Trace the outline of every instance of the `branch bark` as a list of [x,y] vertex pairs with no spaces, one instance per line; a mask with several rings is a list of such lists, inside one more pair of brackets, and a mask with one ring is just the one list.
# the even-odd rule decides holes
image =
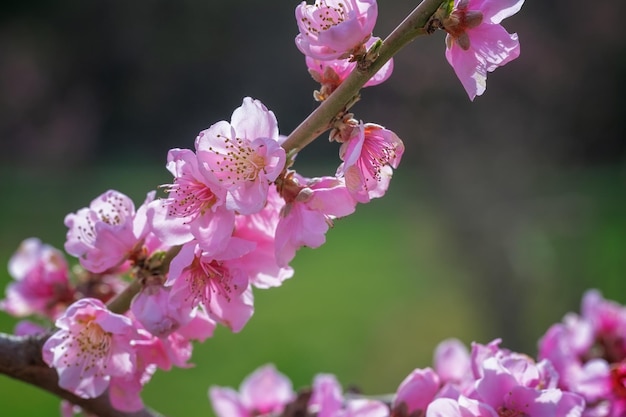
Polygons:
[[79,406],[88,413],[102,417],[164,417],[160,414],[147,408],[139,411],[130,413],[117,410],[112,407],[106,392],[99,397],[91,399],[81,398],[59,387],[58,382],[58,376],[55,369],[51,368],[43,361],[41,353],[42,347],[49,335],[45,334],[30,336],[17,336],[0,333],[0,373],[38,387],[74,404]]

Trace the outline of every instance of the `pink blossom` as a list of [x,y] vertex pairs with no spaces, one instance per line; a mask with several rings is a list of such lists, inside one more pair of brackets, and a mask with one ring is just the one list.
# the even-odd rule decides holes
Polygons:
[[[306,56],[305,61],[309,71],[314,80],[321,84],[321,89],[318,97],[321,101],[328,97],[350,74],[356,67],[356,62],[349,59],[343,59],[321,60]],[[388,79],[391,75],[393,71],[393,59],[389,59],[377,73],[364,84],[364,87],[374,86],[380,84]],[[365,46],[369,48],[381,38],[373,37],[368,40]]]
[[328,177],[317,178],[308,180],[293,176],[288,179],[290,197],[281,214],[281,218],[276,229],[276,257],[278,265],[285,266],[293,259],[297,250],[304,245],[313,248],[321,246],[325,241],[325,234],[332,224],[334,219],[348,215],[354,212],[356,204],[346,187],[343,179]]
[[59,386],[83,398],[93,398],[99,396],[107,388],[112,377],[122,377],[132,375],[136,368],[136,358],[130,342],[137,337],[137,332],[131,320],[124,316],[110,312],[99,299],[83,298],[70,305],[64,314],[57,319],[55,324],[58,329],[44,344],[42,352],[44,361],[50,366],[56,368],[59,378]]
[[341,409],[343,404],[343,399],[342,388],[339,382],[335,376],[331,374],[317,374],[314,379],[312,389],[312,394],[308,403],[308,407],[311,412],[318,417],[333,417],[337,415]]
[[198,159],[205,174],[214,184],[227,190],[226,207],[245,215],[260,211],[265,204],[269,186],[283,170],[286,159],[285,151],[279,144],[278,126],[274,113],[270,111],[259,101],[246,96],[242,105],[233,112],[230,123],[223,121],[216,123],[199,134],[195,142]]
[[204,251],[194,243],[186,244],[171,262],[169,276],[166,285],[172,285],[170,303],[179,303],[186,304],[190,309],[199,306],[204,307],[211,317],[229,327],[234,332],[241,330],[253,313],[253,306],[252,295],[248,275],[238,265],[238,259],[253,249],[255,243],[232,237],[225,251],[215,254]]
[[346,58],[355,52],[359,52],[371,35],[376,22],[378,10],[376,0],[316,0],[314,5],[308,5],[304,1],[296,7],[295,16],[300,32],[295,38],[296,45],[303,54],[319,60],[326,60]]
[[[546,417],[567,417],[582,416],[585,404],[582,396],[556,388],[558,375],[552,366],[548,361],[535,362],[526,355],[499,348],[500,340],[497,339],[486,345],[473,343],[470,356],[459,345],[458,341],[449,341],[442,345],[437,355],[438,368],[452,375],[450,384],[454,380],[462,382],[454,386],[459,390],[443,387],[434,394],[428,394],[432,401],[422,400],[418,409],[423,409],[426,403],[426,417],[488,417],[511,416]],[[409,400],[424,396],[427,391],[417,385],[412,395],[408,395]],[[452,371],[455,362],[465,371],[463,372]]]
[[392,168],[397,168],[399,164],[404,151],[404,145],[395,133],[381,126],[371,123],[361,124],[352,128],[349,139],[343,143],[340,149],[340,157],[344,161],[338,169],[338,174],[344,176],[347,188],[355,199],[359,202],[366,203],[372,198],[378,198],[384,195],[388,187],[393,172]]
[[6,298],[0,302],[0,308],[13,316],[22,317],[32,314],[39,314],[54,320],[66,305],[73,301],[74,295],[74,290],[70,287],[68,265],[62,253],[51,246],[44,244],[37,238],[31,238],[23,241],[16,252],[9,261],[9,273],[14,280],[8,286],[6,290]]
[[554,324],[541,339],[539,345],[539,357],[550,360],[560,375],[559,387],[582,395],[587,401],[586,416],[600,416],[617,417],[626,414],[626,366],[626,307],[609,300],[605,300],[598,290],[588,290],[583,297],[580,316],[569,312],[560,323]]
[[168,153],[167,169],[174,175],[174,183],[164,186],[169,195],[167,199],[156,201],[150,205],[147,215],[148,221],[151,225],[154,234],[166,245],[179,245],[187,243],[195,239],[205,250],[213,250],[221,248],[232,234],[235,216],[233,212],[225,209],[226,190],[210,182],[201,168],[196,155],[193,151],[186,149],[171,149]]
[[[477,381],[476,390],[476,399],[490,406],[500,415],[527,415],[531,417],[553,416],[558,417],[581,416],[585,405],[583,398],[575,394],[554,388],[543,389],[540,385],[533,387],[531,381],[525,380],[524,374],[527,370],[518,366],[508,366],[494,357],[487,359],[482,365],[484,376]],[[532,363],[528,362],[528,366],[532,367]]]
[[171,287],[165,287],[157,283],[148,283],[133,297],[130,308],[134,316],[149,332],[158,337],[164,337],[175,331],[181,326],[191,319],[191,307],[177,303],[171,303],[169,299]]
[[422,415],[434,399],[440,387],[440,380],[438,375],[429,367],[424,369],[416,369],[403,380],[398,389],[392,405],[392,409],[397,409],[401,407],[408,415]]
[[437,374],[443,382],[449,382],[458,383],[466,380],[471,373],[470,356],[466,346],[462,342],[457,339],[447,339],[438,344],[435,350],[434,357],[434,367]]
[[230,388],[213,386],[209,390],[209,395],[215,414],[219,417],[250,417],[268,415],[279,415],[287,404],[294,399],[295,395],[290,380],[275,369],[274,365],[268,364],[258,369],[244,379],[238,392]]
[[88,208],[84,208],[75,213],[68,214],[65,218],[65,225],[69,228],[65,245],[65,250],[70,254],[77,257],[84,268],[91,272],[102,273],[123,263],[134,250],[139,240],[134,231],[133,223],[135,212],[135,207],[131,199],[122,193],[113,190],[109,190],[93,200]]
[[454,8],[450,16],[444,22],[444,28],[448,33],[446,40],[446,57],[465,89],[471,100],[485,91],[487,73],[494,71],[497,67],[502,66],[518,57],[520,53],[520,48],[517,34],[510,34],[499,24],[502,20],[518,12],[525,0],[455,0]]

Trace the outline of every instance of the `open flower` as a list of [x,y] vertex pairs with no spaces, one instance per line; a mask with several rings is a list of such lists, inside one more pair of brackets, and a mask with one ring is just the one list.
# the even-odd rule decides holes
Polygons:
[[129,376],[135,372],[136,364],[136,357],[130,342],[137,337],[137,332],[131,320],[124,316],[110,312],[100,300],[89,298],[83,298],[70,305],[64,314],[56,320],[55,325],[59,330],[46,341],[42,350],[43,360],[50,366],[56,368],[59,378],[59,386],[83,398],[93,398],[102,394],[109,385],[111,378]]
[[471,100],[485,92],[487,73],[494,71],[497,67],[502,66],[518,57],[520,53],[520,48],[517,34],[510,34],[499,24],[503,19],[517,13],[525,0],[455,0],[454,8],[449,17],[443,22],[444,28],[448,33],[446,40],[446,57],[465,89]]
[[200,133],[195,142],[198,159],[205,174],[216,186],[224,188],[227,192],[226,207],[241,214],[251,214],[260,211],[265,205],[269,186],[278,176],[284,168],[286,157],[284,149],[280,146],[278,126],[274,113],[270,111],[259,101],[246,96],[242,105],[233,112],[230,123],[223,121],[218,122]]
[[307,5],[304,1],[296,7],[295,15],[300,32],[295,39],[297,48],[305,55],[318,60],[326,60],[347,58],[354,52],[360,51],[365,43],[370,37],[376,22],[378,10],[376,0],[316,0],[315,5]]
[[179,149],[175,148],[168,152],[167,168],[174,177],[173,183],[164,186],[169,198],[152,202],[147,210],[147,214],[152,231],[165,245],[179,245],[187,243],[195,239],[205,250],[212,250],[222,247],[230,237],[234,226],[235,216],[233,212],[225,208],[226,190],[212,183],[206,178],[195,153],[188,149]]
[[177,256],[172,261],[166,286],[172,286],[169,302],[175,304],[185,304],[187,308],[203,307],[211,318],[229,327],[232,331],[237,332],[241,330],[253,313],[252,291],[250,286],[249,277],[244,269],[240,267],[241,257],[254,249],[255,243],[233,237],[224,251],[216,254],[203,251],[198,245],[191,243],[184,245]]
[[109,190],[93,200],[88,208],[83,208],[76,212],[68,214],[65,218],[65,224],[68,228],[65,250],[70,254],[77,257],[84,268],[91,272],[99,273],[104,272],[123,263],[134,249],[139,240],[134,231],[135,206],[130,198],[116,190]]
[[340,157],[344,161],[338,169],[338,175],[345,177],[346,187],[357,201],[361,203],[367,203],[372,198],[378,198],[383,196],[387,190],[393,173],[393,168],[397,168],[399,164],[404,151],[404,145],[400,138],[393,132],[381,126],[371,123],[365,124],[361,123],[352,128],[350,138],[340,147]]
[[38,238],[30,238],[23,241],[16,252],[9,261],[9,272],[14,280],[6,289],[6,299],[0,301],[0,308],[8,313],[17,317],[22,317],[32,314],[38,314],[55,319],[65,306],[74,300],[73,290],[70,286],[68,265],[62,253],[54,247],[42,243]]

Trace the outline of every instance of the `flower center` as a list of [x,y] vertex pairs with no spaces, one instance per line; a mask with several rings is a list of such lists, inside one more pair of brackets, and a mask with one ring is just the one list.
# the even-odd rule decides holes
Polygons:
[[[381,137],[374,135],[367,135],[366,131],[366,139],[363,144],[362,155],[359,159],[360,168],[367,171],[377,182],[381,180],[381,170],[383,166],[387,165],[396,158],[396,154],[395,147],[392,146]],[[369,181],[368,177],[365,181]]]
[[200,304],[208,305],[211,299],[211,294],[221,294],[229,303],[231,300],[231,293],[238,292],[239,286],[232,282],[232,277],[228,269],[224,266],[222,262],[215,260],[207,263],[202,261],[196,257],[190,267],[191,269],[187,278],[192,304],[193,306]]
[[103,330],[98,324],[93,321],[93,316],[85,319],[79,319],[79,323],[85,324],[77,333],[73,333],[73,337],[67,349],[77,352],[71,360],[66,354],[64,363],[68,366],[78,366],[83,368],[81,374],[95,368],[103,368],[96,373],[103,374],[107,366],[107,358],[111,349],[112,341],[112,334]]
[[165,203],[168,205],[168,214],[175,217],[183,217],[203,215],[208,210],[217,202],[217,198],[210,188],[196,180],[184,177],[176,178],[174,184],[165,186],[166,191],[170,196]]
[[224,141],[223,151],[221,153],[211,146],[208,150],[212,152],[216,155],[221,156],[221,160],[219,159],[215,161],[215,166],[209,170],[215,174],[219,181],[227,186],[246,181],[255,181],[258,177],[259,173],[264,170],[267,163],[265,158],[260,151],[265,147],[262,146],[257,150],[250,146],[248,140],[237,138],[234,141],[227,137],[218,134],[217,137]]
[[304,15],[301,20],[305,27],[307,32],[311,35],[318,35],[319,33],[329,29],[332,27],[341,23],[346,19],[348,12],[346,5],[341,2],[337,3],[337,7],[329,6],[325,0],[320,1],[318,0],[314,7],[316,8],[310,19]]

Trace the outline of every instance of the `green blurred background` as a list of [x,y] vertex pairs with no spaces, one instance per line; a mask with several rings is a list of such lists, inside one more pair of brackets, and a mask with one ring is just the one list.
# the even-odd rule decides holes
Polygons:
[[[194,348],[194,368],[157,374],[143,392],[146,403],[169,416],[212,416],[206,393],[211,383],[236,387],[249,372],[271,361],[299,387],[309,384],[317,372],[334,372],[344,385],[355,384],[367,393],[390,393],[413,368],[431,365],[433,348],[446,337],[457,337],[467,343],[503,337],[503,346],[535,355],[537,339],[568,311],[577,311],[585,288],[599,288],[606,297],[626,303],[626,173],[625,156],[626,45],[618,18],[626,14],[622,2],[598,0],[591,7],[583,0],[528,2],[519,14],[504,21],[505,28],[520,35],[522,56],[489,76],[487,93],[471,104],[443,55],[443,33],[417,40],[397,56],[395,73],[387,83],[363,91],[363,100],[354,109],[358,118],[390,127],[406,142],[406,154],[385,198],[360,206],[354,215],[337,221],[323,248],[301,250],[294,261],[295,275],[280,288],[255,292],[256,313],[241,333],[234,335],[220,327],[214,338]],[[114,187],[141,203],[146,192],[172,179],[164,167],[166,151],[174,147],[191,148],[197,132],[220,120],[228,119],[245,95],[258,98],[276,113],[282,133],[287,134],[316,106],[310,95],[315,87],[293,42],[296,31],[292,10],[298,2],[270,2],[258,0],[204,1],[10,1],[0,5],[0,188],[0,264],[5,265],[22,239],[33,236],[62,249],[65,233],[63,216],[84,206],[101,192]],[[1,416],[55,416],[58,412],[58,399],[3,376],[0,380]],[[307,175],[333,174],[337,164],[337,147],[321,138],[299,155],[296,168]],[[384,36],[414,7],[413,1],[381,1],[376,35]],[[11,332],[16,320],[0,313],[0,331]],[[0,273],[3,288],[10,279],[4,266]]]

